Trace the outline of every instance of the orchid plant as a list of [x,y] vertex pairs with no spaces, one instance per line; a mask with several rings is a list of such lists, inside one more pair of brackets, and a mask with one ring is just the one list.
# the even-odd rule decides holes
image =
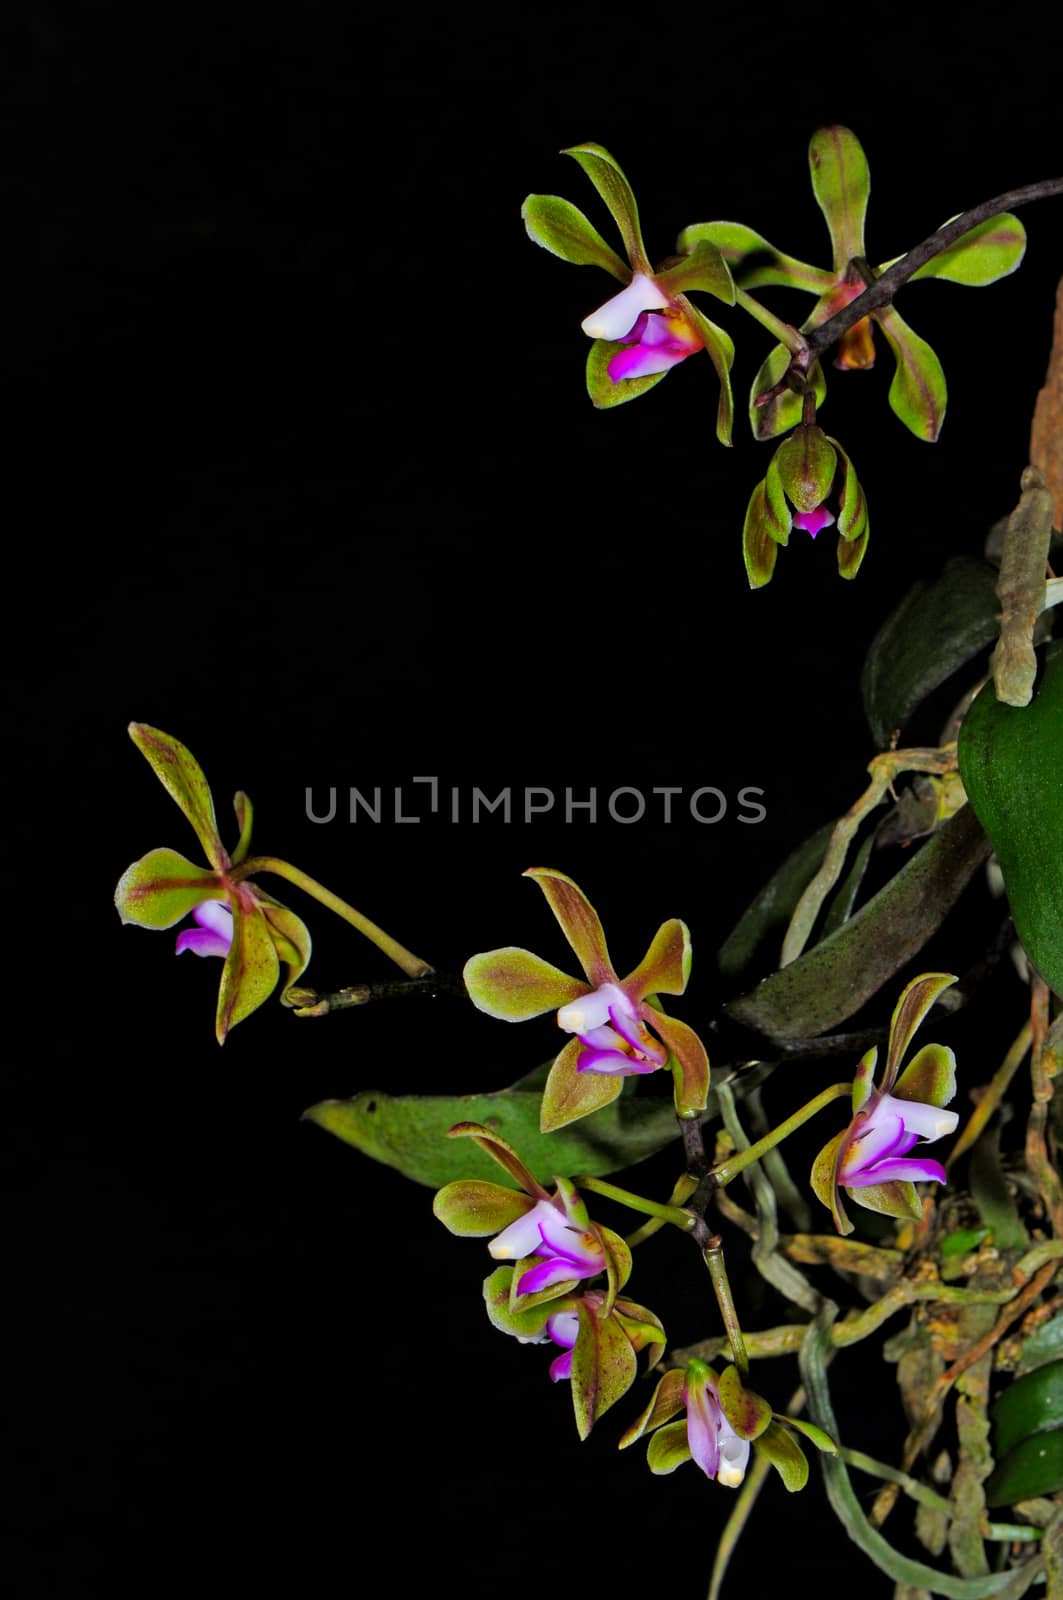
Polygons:
[[[426,988],[463,1006],[452,1028],[551,1018],[564,1040],[545,1067],[515,1061],[534,1029],[491,1045],[516,1063],[487,1094],[363,1095],[310,1107],[308,1120],[435,1191],[434,1214],[453,1235],[487,1241],[487,1320],[519,1344],[551,1346],[550,1380],[569,1385],[578,1435],[585,1440],[650,1368],[662,1375],[619,1447],[646,1437],[649,1470],[665,1476],[690,1459],[714,1486],[739,1490],[715,1560],[711,1600],[769,1466],[796,1492],[810,1477],[804,1442],[818,1450],[830,1504],[851,1539],[900,1586],[963,1600],[1021,1594],[1046,1571],[1055,1583],[1063,1515],[1063,1362],[1059,1359],[1063,1200],[1051,1106],[1063,1066],[1063,643],[1049,637],[1060,582],[1046,565],[1063,513],[1059,457],[1035,426],[1031,462],[994,559],[913,587],[871,643],[861,676],[874,755],[868,791],[775,870],[730,932],[712,931],[692,988],[692,939],[685,920],[665,920],[639,963],[621,978],[593,903],[560,868],[529,868],[581,970],[576,977],[518,944],[474,953],[450,980],[322,885],[276,856],[250,856],[251,802],[237,793],[238,843],[225,849],[202,768],[176,738],[138,723],[130,735],[197,834],[207,865],[156,848],[122,874],[115,900],[124,923],[180,931],[175,948],[223,961],[215,1034],[220,1042],[276,990],[299,1018],[316,1017]],[[567,150],[592,183],[621,235],[621,256],[567,200],[532,194],[522,212],[531,238],[564,261],[603,268],[621,287],[582,319],[593,404],[605,410],[640,396],[704,349],[721,385],[715,432],[731,441],[733,338],[690,297],[701,294],[752,318],[778,340],[754,379],[750,412],[755,438],[777,442],[745,517],[744,556],[749,585],[763,587],[792,532],[837,531],[839,572],[852,579],[868,551],[868,502],[846,449],[818,425],[828,349],[844,373],[871,366],[879,329],[897,362],[889,403],[917,438],[935,440],[945,412],[945,383],[936,355],[895,312],[894,295],[917,276],[985,286],[1019,266],[1026,236],[1009,208],[1063,192],[1063,179],[1014,191],[961,215],[898,260],[874,269],[864,254],[869,167],[854,133],[834,126],[811,138],[812,189],[831,233],[832,265],[818,269],[784,254],[742,222],[706,222],[680,230],[676,255],[648,257],[631,186],[616,160],[597,143]],[[878,1462],[860,1448],[861,1417],[834,1414],[827,1366],[904,1312],[911,1320],[884,1348],[896,1360],[911,1432],[899,1465]],[[319,993],[302,983],[312,947],[304,922],[259,886],[263,874],[278,875],[367,937],[402,969],[403,983]],[[1010,944],[1026,988],[1013,1044],[991,1076],[975,1051],[930,1042],[905,1059],[929,1014],[944,1031],[962,1006],[985,1018],[982,977]],[[690,1240],[690,1266],[706,1289],[703,1337],[671,1348],[661,1318],[626,1292],[654,1237],[668,1227]],[[919,968],[931,938],[945,939],[993,853],[1008,905],[984,958],[963,976]],[[851,1112],[796,1182],[782,1147],[843,1097]],[[936,747],[906,749],[897,742],[909,719],[949,681],[957,708]],[[915,1536],[935,1562],[949,1546],[954,1573],[897,1549],[882,1531],[901,1487],[920,1503]],[[778,284],[813,292],[817,303],[800,329],[781,320],[750,292]],[[922,1464],[956,1383],[955,1463]],[[797,1357],[800,1381],[778,1409],[762,1394],[785,1358]],[[656,1168],[627,1188],[627,1170],[669,1149],[679,1158],[662,1197]],[[859,1059],[843,1082],[808,1082],[823,1062]],[[882,1484],[869,1514],[849,1478],[850,1467]],[[1021,1111],[1022,1146],[1001,1153],[1001,1128]],[[608,1205],[640,1219],[629,1234],[599,1218]],[[833,1227],[817,1231],[806,1190],[830,1211]],[[1008,1097],[1028,1055],[1029,1092]],[[863,881],[874,848],[881,886]],[[677,998],[702,1029],[670,1014]],[[993,990],[992,1019],[1012,1002]],[[994,1573],[985,1546],[1005,1549]],[[1063,374],[1062,334],[1051,384]]]

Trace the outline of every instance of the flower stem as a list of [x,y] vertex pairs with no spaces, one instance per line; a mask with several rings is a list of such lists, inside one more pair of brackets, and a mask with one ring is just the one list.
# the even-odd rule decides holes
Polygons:
[[802,354],[807,346],[806,338],[792,325],[777,317],[746,291],[736,287],[736,304],[740,306],[769,331],[794,355]]
[[725,1185],[827,1105],[833,1101],[851,1093],[853,1085],[849,1082],[835,1084],[824,1090],[766,1135],[743,1151],[738,1152],[714,1169],[712,1175],[717,1186]]
[[723,1258],[722,1242],[718,1236],[714,1236],[703,1247],[702,1253],[711,1278],[718,1305],[730,1345],[734,1363],[743,1379],[748,1375],[749,1363],[744,1337],[741,1330]]
[[230,880],[236,883],[256,874],[269,873],[282,877],[320,902],[364,935],[403,970],[411,979],[425,976],[433,971],[432,966],[414,955],[374,923],[322,885],[289,863],[274,857],[258,856],[244,861],[229,873]]
[[579,1190],[592,1192],[613,1200],[633,1210],[665,1222],[671,1222],[685,1232],[690,1232],[698,1220],[689,1212],[680,1207],[650,1200],[598,1178],[586,1175],[578,1175],[571,1180]]

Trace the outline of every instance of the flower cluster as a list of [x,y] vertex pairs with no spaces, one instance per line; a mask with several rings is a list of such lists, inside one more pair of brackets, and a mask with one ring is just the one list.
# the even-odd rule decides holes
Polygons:
[[836,439],[830,438],[815,424],[802,424],[776,449],[764,480],[755,488],[748,507],[743,532],[743,551],[751,588],[765,585],[772,576],[779,546],[786,546],[793,526],[808,532],[813,539],[826,527],[836,526],[839,534],[837,556],[839,571],[843,577],[854,578],[866,551],[869,529],[865,497],[849,458]]
[[546,1133],[610,1103],[620,1092],[624,1076],[652,1073],[674,1061],[676,1107],[680,1115],[693,1116],[705,1108],[709,1085],[709,1062],[703,1043],[689,1026],[665,1014],[651,997],[684,993],[692,959],[687,925],[674,918],[662,925],[642,962],[622,981],[613,968],[598,915],[574,881],[556,870],[536,868],[524,874],[537,881],[585,973],[585,981],[570,977],[525,949],[508,947],[472,956],[464,968],[464,981],[474,1005],[491,1016],[515,1022],[555,1011],[560,1029],[575,1036],[554,1061],[543,1095],[541,1125]]
[[848,1127],[829,1142],[818,1155],[812,1168],[811,1184],[818,1198],[831,1209],[838,1232],[848,1234],[854,1230],[841,1198],[842,1187],[854,1202],[885,1215],[921,1219],[922,1211],[913,1180],[945,1182],[945,1168],[935,1159],[910,1155],[918,1140],[929,1141],[952,1134],[958,1123],[958,1113],[942,1110],[956,1093],[955,1059],[952,1050],[938,1044],[926,1044],[901,1073],[901,1063],[912,1037],[937,997],[957,980],[952,974],[928,973],[911,980],[902,993],[891,1020],[886,1067],[880,1085],[872,1083],[878,1052],[873,1047],[861,1060],[854,1075],[852,1096],[853,1116]]
[[[464,1123],[451,1128],[451,1136],[471,1138],[507,1172],[519,1189],[474,1179],[457,1180],[443,1187],[434,1198],[434,1213],[453,1234],[491,1238],[488,1250],[494,1260],[516,1264],[499,1266],[483,1283],[487,1311],[493,1325],[524,1343],[552,1343],[562,1350],[548,1368],[552,1381],[570,1380],[577,1428],[584,1438],[601,1415],[627,1391],[635,1377],[637,1352],[651,1347],[651,1367],[664,1348],[665,1332],[653,1312],[620,1294],[631,1272],[631,1253],[622,1238],[592,1220],[572,1181],[558,1176],[553,1196],[534,1178],[507,1140],[480,1124]],[[591,1287],[592,1280],[605,1276],[606,1287]]]

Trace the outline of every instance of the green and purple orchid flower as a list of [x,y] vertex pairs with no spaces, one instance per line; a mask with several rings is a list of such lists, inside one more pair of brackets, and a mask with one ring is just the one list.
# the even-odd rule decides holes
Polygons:
[[817,1156],[811,1172],[811,1185],[818,1198],[831,1209],[837,1231],[846,1235],[854,1231],[839,1193],[844,1188],[850,1199],[868,1209],[894,1217],[921,1220],[922,1209],[914,1181],[946,1182],[946,1170],[936,1159],[909,1154],[919,1140],[927,1142],[952,1134],[958,1125],[958,1113],[942,1110],[956,1093],[955,1057],[949,1048],[935,1043],[923,1046],[902,1073],[901,1062],[914,1033],[939,995],[958,980],[951,974],[931,973],[914,978],[903,991],[891,1019],[886,1068],[880,1085],[872,1083],[878,1052],[874,1047],[858,1063],[852,1090],[853,1117],[848,1127],[830,1141]]
[[[767,1400],[745,1387],[737,1368],[729,1365],[720,1376],[701,1360],[690,1359],[685,1368],[666,1371],[643,1413],[622,1437],[619,1448],[626,1448],[650,1432],[647,1458],[651,1471],[657,1475],[669,1474],[690,1459],[709,1477],[726,1487],[737,1488],[744,1480],[752,1449],[762,1453],[779,1472],[788,1490],[803,1488],[808,1476],[808,1460],[791,1432],[800,1432],[823,1451],[836,1454],[836,1446],[828,1435],[814,1425],[785,1416],[776,1416]],[[673,1421],[685,1409],[685,1418]]]
[[589,142],[564,151],[581,165],[609,210],[619,230],[627,256],[626,263],[575,206],[557,196],[530,195],[521,210],[528,233],[535,242],[567,262],[600,266],[625,287],[582,321],[583,331],[594,340],[587,362],[587,388],[595,407],[610,408],[634,398],[656,385],[667,372],[690,356],[705,348],[716,371],[720,386],[716,434],[723,444],[730,444],[734,408],[729,376],[735,349],[729,335],[706,317],[688,297],[690,291],[704,291],[732,306],[735,299],[734,285],[721,253],[713,243],[698,244],[684,257],[670,257],[655,270],[647,256],[632,188],[615,159],[601,146]]
[[826,527],[836,526],[838,534],[837,558],[840,575],[851,580],[859,569],[868,545],[869,523],[865,496],[848,456],[836,439],[830,438],[815,424],[801,424],[777,447],[764,480],[754,488],[743,528],[743,552],[750,588],[759,588],[771,580],[779,547],[787,545],[792,527],[802,529],[813,538]]
[[562,872],[535,867],[524,874],[538,883],[584,971],[585,982],[571,977],[523,948],[508,947],[472,956],[464,968],[464,982],[474,1004],[489,1015],[507,1021],[523,1021],[554,1010],[560,1029],[574,1036],[554,1061],[543,1093],[541,1127],[546,1133],[603,1107],[619,1096],[626,1076],[650,1073],[672,1065],[677,1113],[690,1118],[705,1109],[709,1085],[709,1060],[703,1044],[691,1027],[663,1013],[653,1001],[660,994],[679,995],[686,990],[692,956],[686,924],[674,918],[662,925],[642,962],[622,981],[613,968],[598,915],[579,887]]
[[237,793],[234,803],[241,837],[230,855],[221,843],[210,789],[198,762],[179,741],[155,728],[135,723],[129,727],[130,736],[193,827],[210,865],[203,869],[169,848],[155,849],[127,869],[118,884],[114,900],[123,923],[154,929],[169,929],[191,913],[196,926],[179,933],[175,950],[222,958],[223,964],[216,1018],[216,1036],[222,1044],[229,1030],[257,1009],[277,988],[282,963],[288,971],[282,1000],[307,967],[311,949],[310,936],[301,919],[237,870],[249,852],[253,811],[246,793]]
[[[817,328],[860,295],[892,262],[875,269],[868,266],[863,236],[870,181],[867,160],[857,137],[844,126],[820,128],[812,137],[808,153],[814,194],[830,230],[833,258],[831,270],[817,268],[782,253],[752,229],[740,223],[721,221],[695,224],[683,230],[677,245],[686,254],[707,243],[717,247],[731,268],[736,282],[745,291],[768,285],[784,285],[816,294],[817,302],[801,331]],[[866,369],[875,363],[873,323],[879,328],[897,362],[888,397],[892,409],[917,438],[931,442],[938,437],[946,409],[947,389],[942,367],[933,349],[910,328],[891,303],[857,322],[840,340],[834,366],[844,369]],[[936,278],[975,287],[988,285],[1013,272],[1023,259],[1026,236],[1021,222],[1006,212],[978,226],[914,273],[911,280]],[[756,437],[766,440],[788,430],[801,420],[802,396],[779,387],[791,363],[793,355],[781,343],[773,349],[754,380],[750,415]],[[818,362],[808,376],[820,405],[827,388]]]
[[[484,1282],[484,1298],[492,1325],[526,1343],[552,1343],[561,1350],[548,1369],[553,1382],[571,1379],[574,1410],[580,1436],[585,1438],[598,1418],[627,1391],[636,1376],[638,1352],[650,1346],[652,1367],[663,1350],[666,1333],[655,1314],[620,1294],[631,1273],[631,1251],[620,1236],[590,1219],[581,1196],[570,1180],[557,1176],[553,1196],[534,1178],[511,1145],[491,1129],[476,1123],[461,1123],[449,1130],[452,1138],[471,1138],[502,1167],[519,1189],[474,1179],[452,1181],[436,1194],[433,1212],[453,1234],[468,1237],[493,1236],[487,1250],[494,1259],[516,1264],[499,1266]],[[603,1274],[606,1287],[580,1287]]]

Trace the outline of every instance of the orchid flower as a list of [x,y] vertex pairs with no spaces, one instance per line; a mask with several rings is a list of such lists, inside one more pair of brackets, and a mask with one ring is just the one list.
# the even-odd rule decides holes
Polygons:
[[801,424],[776,449],[764,480],[755,488],[748,507],[743,532],[743,548],[747,573],[752,589],[765,585],[772,577],[779,546],[787,545],[792,527],[802,529],[813,538],[826,527],[836,526],[839,534],[837,556],[840,575],[853,579],[860,566],[867,548],[869,529],[866,500],[849,458],[837,440],[829,437],[815,424]]
[[691,950],[687,926],[675,918],[662,925],[642,962],[622,981],[613,968],[598,915],[576,884],[562,872],[538,868],[523,874],[537,881],[583,969],[586,981],[573,978],[523,948],[508,947],[472,956],[464,968],[464,980],[473,1003],[486,1014],[508,1021],[521,1021],[555,1010],[560,1029],[574,1036],[555,1059],[542,1097],[541,1128],[547,1133],[604,1106],[620,1095],[624,1076],[651,1073],[673,1062],[677,1114],[692,1117],[705,1108],[709,1084],[709,1061],[703,1044],[691,1028],[651,1004],[650,996],[683,994],[689,977]]
[[[625,1448],[651,1431],[647,1461],[654,1475],[669,1474],[691,1458],[709,1479],[734,1489],[744,1481],[752,1448],[764,1454],[780,1473],[788,1490],[798,1490],[808,1479],[807,1458],[788,1430],[800,1431],[820,1449],[835,1454],[836,1448],[830,1437],[814,1425],[774,1414],[767,1400],[745,1388],[737,1368],[729,1365],[720,1376],[699,1359],[690,1359],[684,1369],[674,1369],[664,1374],[644,1412],[622,1437],[619,1448]],[[685,1419],[673,1421],[685,1409]]]
[[277,986],[282,961],[288,970],[282,1000],[306,968],[311,950],[310,935],[300,919],[250,880],[233,875],[251,846],[252,806],[246,794],[237,793],[234,804],[240,831],[239,843],[231,855],[225,850],[217,826],[212,795],[201,768],[186,747],[164,732],[138,723],[128,729],[133,740],[195,830],[210,866],[203,869],[172,849],[157,848],[127,869],[116,888],[115,903],[123,922],[154,929],[171,928],[190,912],[197,926],[179,933],[176,943],[177,954],[189,949],[200,956],[218,956],[224,959],[216,1018],[216,1036],[222,1044],[229,1030],[263,1003]]
[[645,251],[635,199],[628,180],[608,150],[591,142],[564,151],[580,164],[613,216],[627,252],[626,264],[576,207],[556,196],[531,195],[521,210],[530,238],[569,263],[600,265],[625,287],[582,321],[583,331],[594,340],[587,362],[587,387],[594,405],[608,409],[642,394],[687,357],[705,348],[715,368],[721,389],[717,418],[717,437],[729,445],[734,410],[729,375],[734,355],[733,342],[725,331],[710,321],[688,297],[689,290],[706,291],[730,306],[735,303],[734,285],[718,248],[709,242],[695,247],[685,259],[671,258],[654,270]]
[[886,1067],[880,1086],[872,1083],[878,1049],[872,1048],[861,1060],[854,1075],[852,1102],[854,1115],[848,1127],[823,1147],[812,1168],[811,1185],[818,1198],[831,1209],[836,1228],[843,1235],[853,1231],[839,1193],[843,1187],[851,1199],[865,1208],[895,1217],[922,1219],[922,1208],[912,1180],[946,1182],[946,1170],[937,1160],[910,1154],[919,1139],[928,1142],[952,1133],[958,1125],[958,1113],[942,1110],[956,1092],[955,1059],[952,1050],[937,1044],[925,1044],[901,1074],[900,1065],[913,1035],[937,997],[957,980],[951,974],[927,973],[911,981],[903,991],[892,1016]]
[[[842,126],[820,128],[812,137],[809,154],[813,191],[829,228],[833,253],[832,269],[821,269],[787,256],[748,226],[726,221],[694,224],[679,236],[678,248],[686,253],[707,242],[718,247],[743,291],[775,283],[811,292],[819,298],[803,330],[817,328],[860,295],[892,262],[873,270],[867,264],[863,230],[870,184],[867,161],[856,135]],[[946,408],[947,390],[942,367],[931,347],[888,304],[855,323],[840,339],[835,366],[844,369],[868,368],[875,362],[873,323],[882,331],[897,364],[888,399],[896,415],[918,438],[931,441],[938,437]],[[1025,252],[1025,230],[1015,216],[1004,213],[978,226],[915,272],[910,281],[934,277],[970,286],[985,286],[1016,270]],[[781,344],[772,351],[754,381],[750,410],[756,437],[772,438],[801,421],[801,395],[783,390],[764,403],[791,365],[792,353]],[[827,388],[818,362],[809,376],[819,405]]]

